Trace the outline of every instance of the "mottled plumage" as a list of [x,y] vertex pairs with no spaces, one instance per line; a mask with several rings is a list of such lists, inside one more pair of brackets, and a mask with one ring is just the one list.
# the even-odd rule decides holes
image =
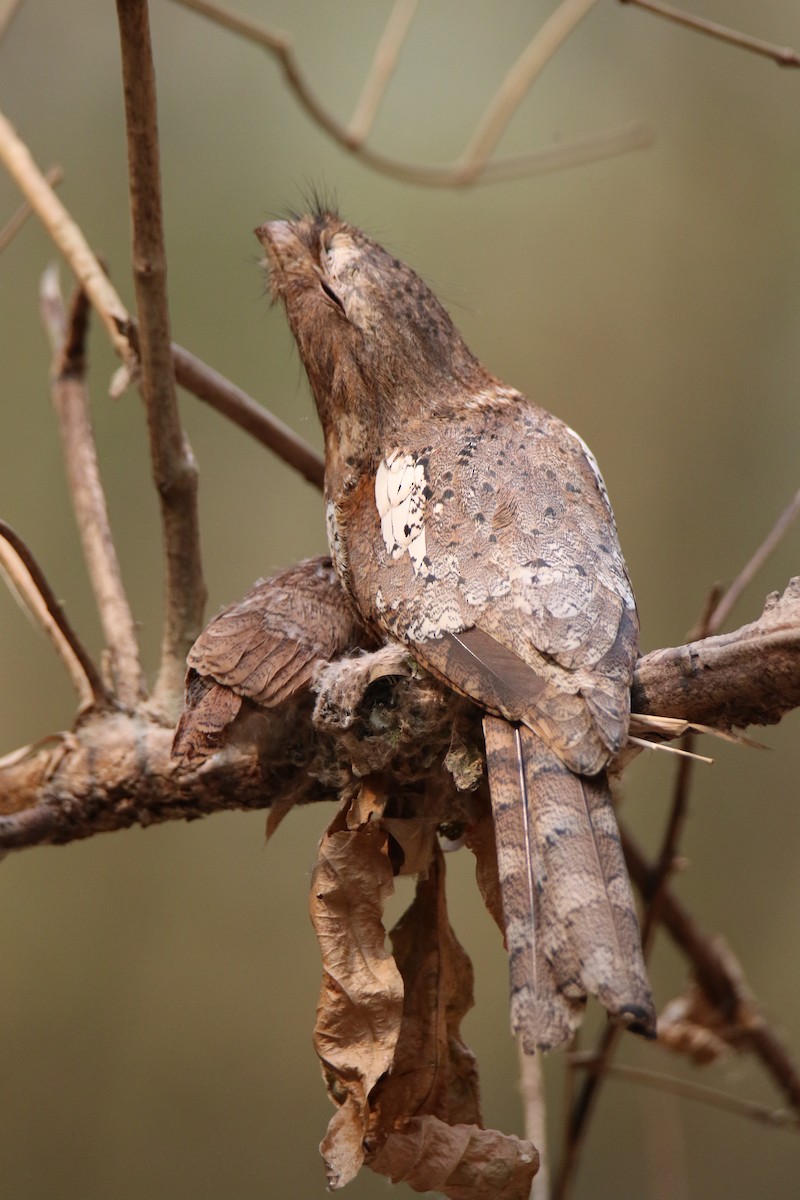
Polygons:
[[586,993],[595,993],[612,1013],[642,1031],[652,1031],[654,1015],[604,767],[628,737],[630,687],[639,637],[635,604],[601,475],[586,445],[565,424],[489,374],[471,354],[439,302],[413,271],[333,213],[320,213],[291,222],[272,222],[257,231],[268,251],[273,292],[283,303],[311,384],[325,433],[327,518],[333,565],[370,628],[405,644],[421,665],[486,709],[487,754],[512,981],[512,1021],[528,1050],[565,1041],[577,1024]]
[[364,631],[345,595],[341,592],[329,558],[316,558],[306,560],[254,585],[244,597],[223,609],[206,627],[188,653],[185,707],[174,737],[173,756],[187,763],[196,763],[222,747],[226,730],[247,702],[261,708],[275,707],[310,685],[318,668],[364,642]]

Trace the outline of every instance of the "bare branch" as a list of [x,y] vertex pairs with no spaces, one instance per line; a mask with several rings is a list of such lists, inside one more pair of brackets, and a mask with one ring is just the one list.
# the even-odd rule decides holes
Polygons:
[[[716,1089],[654,1071],[618,1064],[604,1064],[604,1072],[613,1077],[697,1101],[778,1128],[789,1128],[797,1131],[799,1121],[798,1114],[784,1109],[776,1109],[751,1101],[743,1100]],[[590,1071],[596,1070],[599,1064],[592,1054],[577,1053],[569,1056],[572,1065]]]
[[43,278],[41,289],[42,306],[56,351],[51,389],[61,434],[68,482],[78,528],[110,658],[116,696],[125,707],[133,707],[144,694],[145,688],[139,653],[135,624],[125,592],[112,535],[97,457],[85,380],[85,337],[88,321],[88,301],[83,290],[76,291],[67,324],[55,271],[50,269]]
[[704,18],[695,16],[656,0],[620,0],[620,3],[634,5],[676,23],[746,50],[770,58],[780,66],[800,67],[800,54],[790,48],[782,47],[742,33]]
[[800,489],[777,520],[761,544],[716,605],[708,620],[708,633],[716,633],[724,624],[741,595],[776,548],[800,512]]
[[562,0],[562,2],[544,23],[508,73],[490,104],[460,160],[464,182],[470,182],[480,175],[509,121],[540,73],[580,22],[596,4],[598,0]]
[[[218,755],[197,772],[179,771],[171,757],[173,730],[150,718],[141,709],[134,713],[114,712],[81,723],[73,734],[62,734],[22,756],[0,764],[0,846],[9,850],[44,844],[64,844],[100,833],[172,820],[192,820],[218,811],[262,809],[289,792],[295,781],[293,764],[276,760],[265,768],[254,745],[240,754]],[[298,739],[287,718],[299,716],[297,706],[289,706],[274,732],[275,752],[280,755],[280,740],[288,747],[297,747]],[[305,792],[297,798],[336,800],[336,793],[308,778]]]
[[125,308],[79,228],[72,219],[44,175],[40,172],[28,150],[4,116],[0,113],[0,158],[68,263],[98,312],[116,350],[130,372],[135,371],[137,364],[128,340],[120,332],[120,327],[129,319]]
[[475,184],[501,181],[559,170],[649,146],[651,134],[639,124],[585,139],[485,164],[480,174],[466,176],[461,162],[440,166],[406,163],[381,154],[354,142],[351,132],[331,115],[315,97],[299,68],[288,35],[269,28],[220,6],[212,0],[174,0],[260,46],[278,59],[289,87],[312,120],[339,145],[375,171],[401,181],[440,187],[462,187],[469,183]]
[[782,597],[775,593],[768,597],[763,614],[758,620],[731,633],[653,652],[639,660],[633,685],[632,704],[634,710],[666,716],[682,716],[688,720],[723,728],[776,723],[789,710],[800,705],[800,672],[796,671],[800,648],[800,579],[791,581]]
[[324,459],[292,430],[241,389],[188,351],[173,342],[172,347],[172,359],[178,384],[225,416],[271,450],[285,462],[299,472],[308,482],[321,489],[324,481]]
[[[741,1045],[746,1044],[761,1061],[796,1113],[800,1114],[800,1071],[775,1031],[769,1027],[749,995],[743,995],[741,980],[731,968],[730,955],[725,954],[718,939],[706,934],[669,888],[665,888],[662,896],[661,919],[664,927],[692,964],[695,977],[717,1009],[741,1026]],[[621,826],[621,835],[626,861],[632,880],[645,898],[650,894],[654,873],[653,868],[626,830]]]
[[0,18],[0,40],[4,37],[13,20],[22,4],[23,0],[8,0],[7,6],[5,11]]
[[125,99],[133,238],[133,263],[139,321],[138,325],[142,364],[142,389],[147,415],[154,478],[160,501],[165,553],[165,614],[160,671],[153,693],[154,702],[169,707],[177,703],[181,694],[186,654],[201,628],[205,594],[202,572],[197,497],[197,467],[180,422],[174,383],[166,289],[166,266],[162,218],[155,82],[146,0],[117,0]]
[[[424,762],[426,779],[430,772],[430,763],[450,751],[453,720],[473,721],[478,731],[480,713],[430,679],[403,678],[394,680],[392,710],[399,724],[388,729],[385,745],[371,734],[365,741],[351,721],[340,730],[335,723],[325,722],[317,729],[293,702],[268,711],[269,729],[278,733],[261,738],[262,757],[273,777],[281,774],[281,785],[265,789],[260,806],[268,807],[277,794],[301,795],[308,800],[318,800],[316,778],[336,778],[339,743],[347,756],[367,755],[358,769],[372,769],[373,755],[379,756],[381,770],[391,762],[402,764],[404,754],[412,755],[415,763]],[[782,600],[771,598],[761,619],[737,632],[696,644],[701,648],[720,643],[721,683],[709,689],[705,675],[684,679],[683,702],[701,712],[703,696],[711,709],[710,716],[748,712],[752,720],[776,721],[780,713],[800,704],[800,688],[796,668],[800,629],[800,581],[788,588]],[[98,820],[104,829],[116,827],[104,811],[123,790],[146,798],[147,789],[141,780],[121,778],[119,767],[113,767],[113,787],[98,770],[87,782],[78,772],[61,790],[62,800],[69,801],[70,823],[83,829],[71,836],[89,836]],[[662,701],[675,693],[674,660],[689,656],[690,646],[678,650],[657,651],[639,661],[635,685],[640,711],[664,711]],[[748,704],[747,691],[756,684],[752,666],[755,657],[761,671],[774,677],[767,704],[762,695]],[[15,809],[36,803],[42,798],[28,788],[24,802],[17,800]],[[147,778],[151,772],[144,758],[133,766]],[[347,712],[356,712],[359,701],[356,695],[348,699]],[[370,679],[358,670],[359,687],[365,691]],[[403,718],[404,704],[413,706],[413,717]],[[786,626],[784,641],[773,629]],[[6,777],[7,795],[13,793],[10,775]],[[338,589],[329,603],[340,606]],[[125,812],[124,824],[137,820]],[[690,703],[695,689],[702,699]],[[325,766],[313,766],[321,755]],[[396,784],[401,793],[407,781]],[[81,726],[80,738],[88,736]]]
[[[14,213],[0,232],[0,254],[4,251],[20,231],[34,211],[31,205],[26,201]],[[53,166],[45,173],[44,178],[51,187],[55,188],[63,180],[63,170],[58,166]]]
[[418,6],[418,0],[396,0],[383,34],[378,44],[371,67],[347,130],[352,145],[359,146],[364,142],[372,127],[389,81],[394,71],[404,42]]
[[539,1168],[533,1180],[529,1200],[549,1200],[549,1180],[546,1125],[546,1101],[541,1054],[531,1055],[525,1053],[520,1039],[518,1039],[518,1057],[520,1076],[519,1088],[523,1106],[525,1139],[535,1145],[539,1152]]
[[104,707],[111,703],[98,671],[68,620],[65,613],[31,551],[19,536],[4,522],[0,520],[0,567],[6,574],[10,583],[37,622],[52,640],[57,652],[67,668],[79,697],[79,707],[81,711],[94,707]]

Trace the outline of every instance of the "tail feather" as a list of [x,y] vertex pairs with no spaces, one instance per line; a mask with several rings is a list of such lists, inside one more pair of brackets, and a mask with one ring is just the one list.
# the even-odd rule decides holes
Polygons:
[[498,861],[511,966],[512,1022],[526,1049],[549,1048],[567,1040],[579,1023],[587,993],[596,994],[608,1011],[637,1031],[649,1034],[654,1030],[655,1014],[641,950],[638,924],[605,773],[590,777],[573,774],[533,731],[487,715],[484,719],[489,777],[498,848]]
[[520,1035],[526,1052],[533,1053],[536,1048],[549,1049],[569,1039],[580,1024],[584,1009],[584,999],[566,993],[554,971],[550,942],[556,924],[548,898],[545,869],[532,815],[520,738],[521,732],[502,719],[485,716],[484,727],[500,881],[510,967],[512,1029]]

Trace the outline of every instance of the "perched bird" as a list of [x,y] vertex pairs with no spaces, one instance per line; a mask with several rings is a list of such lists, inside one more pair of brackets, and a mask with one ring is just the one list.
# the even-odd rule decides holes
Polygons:
[[471,353],[441,304],[415,272],[331,210],[268,223],[255,231],[266,249],[273,295],[282,302],[312,389],[325,437],[325,490],[329,545],[336,572],[369,628],[404,644],[422,667],[482,707],[511,979],[512,1026],[529,1052],[562,1044],[579,1024],[587,994],[596,994],[612,1015],[636,1031],[653,1035],[655,1014],[605,769],[628,735],[630,688],[638,641],[637,611],[604,482],[589,448],[567,425],[491,375]]

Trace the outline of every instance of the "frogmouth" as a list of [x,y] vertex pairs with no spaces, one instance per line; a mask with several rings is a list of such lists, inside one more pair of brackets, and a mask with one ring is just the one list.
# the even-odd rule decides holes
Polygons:
[[441,304],[413,270],[331,210],[270,222],[256,230],[267,253],[272,293],[282,302],[312,389],[325,437],[325,496],[329,544],[336,572],[369,628],[404,645],[422,667],[481,706],[510,966],[512,1026],[528,1052],[564,1043],[580,1022],[588,993],[596,995],[612,1016],[638,1032],[653,1035],[655,1014],[606,774],[607,763],[628,739],[631,679],[639,642],[636,606],[603,479],[588,446],[566,424],[489,373],[470,351]]

